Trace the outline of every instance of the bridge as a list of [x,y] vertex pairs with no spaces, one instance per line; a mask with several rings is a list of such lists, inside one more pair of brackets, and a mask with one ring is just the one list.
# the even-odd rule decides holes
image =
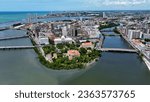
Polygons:
[[122,36],[119,34],[101,34],[104,36]]
[[43,47],[40,45],[36,45],[38,46],[0,46],[0,50],[5,50],[18,49],[32,49],[36,47]]
[[22,36],[10,37],[0,38],[0,41],[5,40],[9,40],[16,39],[25,38],[30,37],[28,35],[24,35]]
[[114,30],[99,30],[102,32],[112,32]]
[[118,48],[99,48],[101,49],[97,49],[103,52],[120,52],[133,53],[137,53],[137,50],[132,49],[128,49]]

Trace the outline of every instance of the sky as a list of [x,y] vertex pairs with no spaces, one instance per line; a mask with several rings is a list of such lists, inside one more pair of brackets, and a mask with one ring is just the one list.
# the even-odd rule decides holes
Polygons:
[[150,0],[0,0],[0,11],[69,11],[76,10],[74,11],[83,10],[150,10]]

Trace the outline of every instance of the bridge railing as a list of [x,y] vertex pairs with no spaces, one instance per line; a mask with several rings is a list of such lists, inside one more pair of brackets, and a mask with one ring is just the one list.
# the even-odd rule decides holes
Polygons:
[[107,51],[120,52],[137,52],[137,50],[131,49],[127,49],[115,48],[101,48],[97,50],[103,51]]

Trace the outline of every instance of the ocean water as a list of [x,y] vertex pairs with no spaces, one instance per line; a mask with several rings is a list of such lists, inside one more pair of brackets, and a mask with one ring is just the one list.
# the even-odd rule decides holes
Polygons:
[[37,11],[39,12],[0,12],[0,23],[4,23],[16,21],[21,21],[26,19],[29,15],[34,14],[40,15],[44,15],[50,12],[46,11],[48,12],[44,11],[46,12],[41,12]]
[[30,15],[37,14],[38,16],[48,14],[49,12],[48,11],[46,12],[47,11],[43,12],[37,11],[39,12],[0,12],[0,27],[7,26],[12,24],[16,22],[22,22],[26,21],[29,16]]
[[[27,22],[27,18],[32,15],[35,15],[40,16],[52,13],[54,14],[58,13],[62,13],[64,11],[52,11],[54,12],[46,11],[38,11],[34,12],[0,12],[0,27],[10,26],[11,25],[18,22],[24,22],[22,23]],[[80,17],[56,17],[54,18],[39,19],[37,20],[40,21],[50,21],[63,20],[80,19]],[[88,17],[83,17],[86,18],[90,18]],[[32,21],[35,22],[37,21]]]

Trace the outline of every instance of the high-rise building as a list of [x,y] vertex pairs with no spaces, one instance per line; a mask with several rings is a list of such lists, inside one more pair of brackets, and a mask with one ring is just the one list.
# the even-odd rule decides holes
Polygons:
[[150,38],[150,34],[145,34],[147,33],[143,34],[143,38],[145,39],[149,39]]
[[67,27],[65,26],[63,27],[62,28],[62,34],[63,36],[67,36]]
[[69,30],[69,36],[78,36],[81,32],[81,28],[80,27],[72,26],[71,26]]
[[103,18],[107,18],[106,14],[105,13],[104,11],[103,13]]
[[80,17],[80,21],[83,21],[83,19],[84,18]]
[[139,30],[130,30],[132,29],[128,30],[128,35],[126,36],[130,39],[129,40],[135,39],[142,38],[142,32]]

